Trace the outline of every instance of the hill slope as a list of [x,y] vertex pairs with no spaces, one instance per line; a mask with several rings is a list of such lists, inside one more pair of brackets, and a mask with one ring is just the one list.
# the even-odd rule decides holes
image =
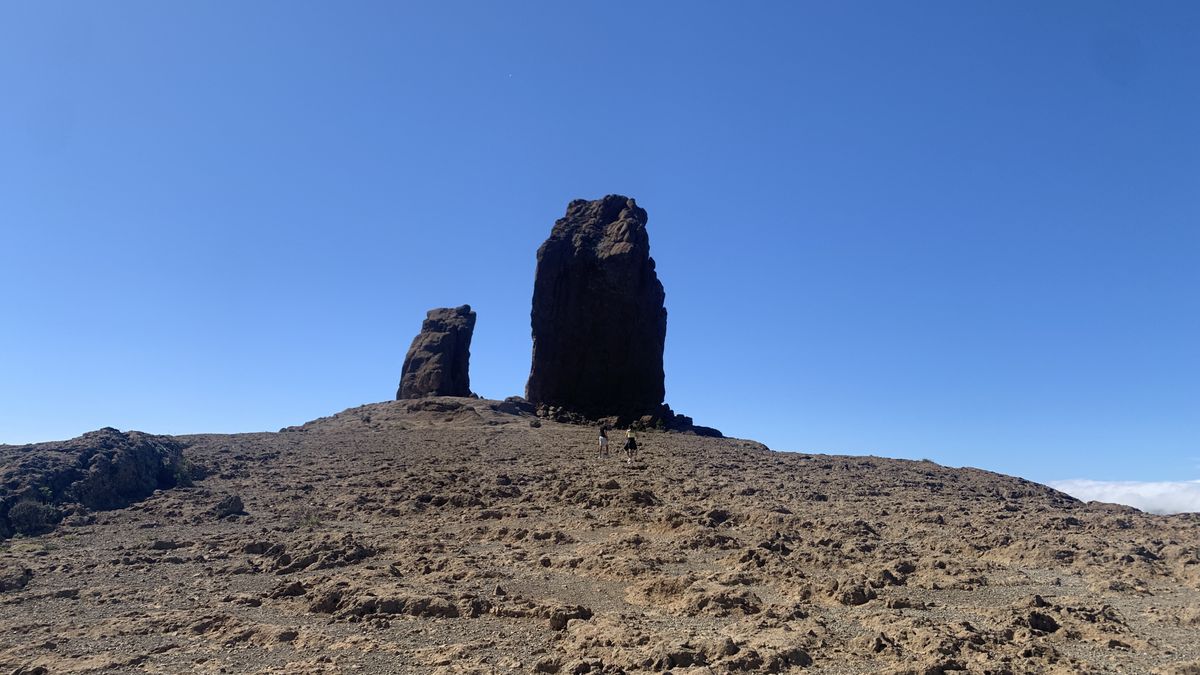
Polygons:
[[[592,430],[505,413],[497,402],[448,398],[371,404],[276,433],[176,437],[187,460],[211,473],[193,486],[162,490],[126,509],[74,515],[49,535],[8,540],[0,557],[0,664],[9,672],[366,672],[776,672],[802,668],[815,672],[1167,672],[1200,656],[1200,519],[1193,516],[1160,517],[1108,505],[1086,505],[1044,486],[992,473],[911,461],[771,452],[756,442],[660,433],[641,434],[644,450],[636,463],[596,456]],[[245,516],[212,511],[230,494],[242,498]]]

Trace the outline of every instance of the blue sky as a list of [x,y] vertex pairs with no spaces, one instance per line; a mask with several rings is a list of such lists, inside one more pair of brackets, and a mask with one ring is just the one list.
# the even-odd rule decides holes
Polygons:
[[52,441],[105,425],[163,433],[269,430],[393,396],[404,353],[427,308],[470,303],[479,314],[471,361],[474,390],[495,399],[522,392],[529,366],[529,306],[537,247],[571,199],[626,193],[649,211],[652,251],[668,295],[667,400],[675,409],[733,435],[758,439],[777,449],[924,458],[1034,478],[1152,481],[1200,479],[1200,6],[1189,2],[624,3],[6,2],[0,14],[0,442]]

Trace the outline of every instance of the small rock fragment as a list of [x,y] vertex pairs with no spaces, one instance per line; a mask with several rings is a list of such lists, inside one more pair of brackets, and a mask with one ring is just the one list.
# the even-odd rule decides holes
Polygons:
[[219,501],[217,505],[213,507],[212,512],[218,518],[223,518],[231,516],[245,515],[244,505],[242,499],[236,495],[227,495]]

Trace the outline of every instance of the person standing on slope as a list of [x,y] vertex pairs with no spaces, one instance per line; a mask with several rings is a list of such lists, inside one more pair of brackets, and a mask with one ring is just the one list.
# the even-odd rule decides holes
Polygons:
[[605,457],[608,455],[608,446],[607,425],[601,425],[599,431],[599,457]]
[[624,447],[627,457],[627,463],[631,463],[636,458],[638,447],[632,428],[626,430],[626,438]]

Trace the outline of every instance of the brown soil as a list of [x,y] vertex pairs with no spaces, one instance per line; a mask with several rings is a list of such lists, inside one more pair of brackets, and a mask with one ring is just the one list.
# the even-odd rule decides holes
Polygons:
[[[643,671],[875,673],[1200,672],[1200,516],[1159,517],[1112,505],[1083,504],[1039,484],[974,469],[950,469],[926,462],[771,452],[753,441],[646,432],[638,461],[597,457],[592,429],[497,412],[495,401],[444,398],[371,404],[276,433],[184,436],[185,457],[212,472],[194,487],[165,490],[125,509],[72,516],[51,534],[7,541],[0,558],[0,672],[299,673],[613,673]],[[246,515],[218,513],[238,510],[228,496],[240,496]]]

